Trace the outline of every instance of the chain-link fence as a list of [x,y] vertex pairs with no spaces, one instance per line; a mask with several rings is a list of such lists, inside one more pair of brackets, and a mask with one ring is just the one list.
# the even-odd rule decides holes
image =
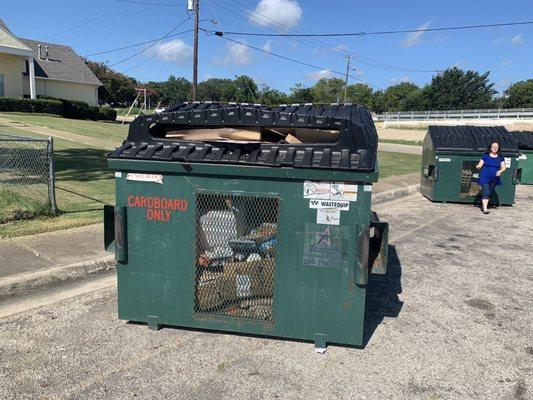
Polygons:
[[45,214],[57,214],[57,208],[55,198],[55,186],[53,154],[53,138],[44,139],[29,137],[10,135],[0,133],[0,224],[13,220],[30,218]]

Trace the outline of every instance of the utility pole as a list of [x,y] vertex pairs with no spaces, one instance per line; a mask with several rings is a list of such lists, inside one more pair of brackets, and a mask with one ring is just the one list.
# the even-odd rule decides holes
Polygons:
[[194,5],[194,14],[195,12],[194,21],[194,44],[193,67],[193,71],[192,92],[192,100],[196,102],[197,96],[197,91],[198,69],[198,41],[199,19],[199,0],[192,0]]
[[347,97],[347,90],[348,84],[349,72],[351,57],[349,54],[347,57],[346,55],[347,61],[346,73],[345,77],[344,96],[344,103],[346,103]]

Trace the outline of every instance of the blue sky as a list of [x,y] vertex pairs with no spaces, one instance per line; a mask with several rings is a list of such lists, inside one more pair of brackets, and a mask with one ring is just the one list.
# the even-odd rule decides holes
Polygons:
[[[444,69],[453,65],[482,72],[490,70],[492,80],[500,92],[513,82],[533,77],[533,24],[513,27],[376,36],[298,40],[289,38],[231,37],[237,40],[321,67],[315,68],[294,64],[214,36],[200,35],[199,80],[248,74],[258,82],[286,91],[297,81],[310,86],[321,76],[335,76],[324,69],[344,71],[346,66],[345,54],[354,54],[352,76],[381,88],[403,81],[410,81],[422,85],[430,81],[433,73],[410,71]],[[495,0],[477,1],[404,1],[244,0],[201,0],[201,19],[216,19],[218,25],[205,21],[200,24],[209,29],[263,32],[280,32],[288,27],[299,32],[311,33],[375,31],[533,20],[533,8],[530,1],[509,0],[504,3]],[[16,35],[21,37],[73,46],[80,56],[159,38],[188,17],[184,0],[137,0],[173,6],[154,6],[121,2],[114,0],[34,0],[22,1],[2,0],[9,2],[9,8],[3,7],[0,16]],[[144,52],[113,67],[142,81],[167,79],[170,74],[191,79],[192,32],[164,40]],[[115,63],[140,51],[142,46],[111,53],[89,57],[94,60]],[[174,32],[192,29],[193,16]],[[384,68],[377,67],[375,60],[392,66]],[[274,20],[279,22],[278,27],[273,26]]]

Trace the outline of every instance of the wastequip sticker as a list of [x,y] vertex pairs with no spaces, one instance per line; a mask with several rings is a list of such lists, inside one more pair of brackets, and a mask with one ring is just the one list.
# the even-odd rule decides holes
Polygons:
[[357,185],[348,183],[324,181],[317,182],[311,181],[305,181],[303,188],[303,197],[307,199],[338,200],[336,201],[357,201]]
[[159,174],[154,174],[132,173],[128,173],[126,177],[126,180],[134,181],[149,182],[153,182],[161,184],[163,183],[163,176]]
[[340,223],[340,209],[322,208],[318,208],[317,212],[316,224],[339,225]]
[[348,211],[350,203],[347,201],[337,201],[327,200],[309,199],[309,208],[316,209],[335,209],[341,211]]

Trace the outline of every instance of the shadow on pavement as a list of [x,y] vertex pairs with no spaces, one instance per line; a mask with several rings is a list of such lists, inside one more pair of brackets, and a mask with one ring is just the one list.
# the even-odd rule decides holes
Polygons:
[[388,245],[388,260],[387,271],[385,275],[370,274],[367,289],[367,295],[365,307],[365,314],[363,338],[363,349],[367,345],[374,332],[385,317],[391,317],[396,318],[399,314],[403,306],[403,302],[399,300],[398,294],[402,293],[401,277],[402,267],[396,250],[394,245]]

